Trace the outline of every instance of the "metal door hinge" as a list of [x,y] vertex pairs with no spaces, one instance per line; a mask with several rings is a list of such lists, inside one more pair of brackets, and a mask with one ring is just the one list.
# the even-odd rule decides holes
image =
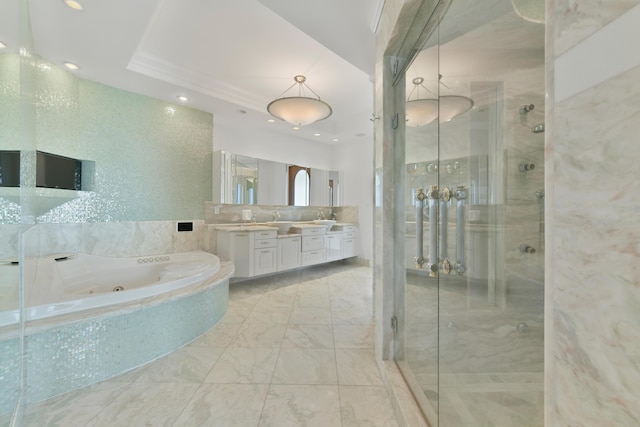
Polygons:
[[391,319],[391,326],[394,333],[394,335],[396,335],[398,331],[398,320],[396,316],[393,316]]

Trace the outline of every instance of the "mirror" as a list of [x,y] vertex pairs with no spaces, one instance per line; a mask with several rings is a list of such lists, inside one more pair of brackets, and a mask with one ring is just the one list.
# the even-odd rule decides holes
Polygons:
[[295,205],[302,206],[338,206],[342,204],[340,187],[342,183],[342,175],[340,171],[330,171],[255,158],[247,156],[229,153],[222,150],[213,152],[213,178],[212,201],[229,204],[294,205],[289,189],[295,186],[292,179],[297,175],[290,176],[289,172],[291,168],[308,171],[308,179],[302,191],[304,195],[299,198],[305,202],[301,203],[296,196]]

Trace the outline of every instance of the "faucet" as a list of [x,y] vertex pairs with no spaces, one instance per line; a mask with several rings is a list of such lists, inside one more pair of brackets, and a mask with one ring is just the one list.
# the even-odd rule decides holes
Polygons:
[[321,210],[320,210],[317,215],[317,219],[323,219],[321,220],[325,219],[325,215],[323,211]]
[[277,210],[273,212],[273,221],[276,221],[281,217],[278,211]]
[[330,219],[332,220],[336,220],[337,218],[337,214],[336,216],[335,210],[334,212],[332,208],[330,211]]

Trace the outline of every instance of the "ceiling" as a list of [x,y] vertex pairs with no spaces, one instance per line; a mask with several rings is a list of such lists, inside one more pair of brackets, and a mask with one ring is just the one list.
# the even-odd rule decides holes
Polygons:
[[[78,76],[114,87],[176,103],[178,94],[189,97],[188,106],[213,113],[215,122],[231,126],[249,126],[268,129],[329,144],[346,143],[363,138],[372,138],[373,77],[375,60],[375,28],[384,0],[297,0],[134,0],[78,0],[84,6],[82,11],[74,11],[61,0],[28,0],[35,53],[46,60],[59,65],[66,61],[79,65]],[[266,105],[294,83],[293,76],[305,74],[309,86],[334,109],[332,117],[295,131],[285,122],[267,123]],[[18,0],[0,0],[0,38],[10,51],[18,51]]]

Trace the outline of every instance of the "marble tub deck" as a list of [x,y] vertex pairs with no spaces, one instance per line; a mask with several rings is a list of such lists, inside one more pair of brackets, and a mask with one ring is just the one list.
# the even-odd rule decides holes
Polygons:
[[26,409],[24,426],[54,425],[75,426],[263,426],[398,426],[374,359],[374,333],[372,315],[372,270],[339,262],[231,285],[229,310],[221,322],[195,341],[171,354],[117,378],[57,397]]

